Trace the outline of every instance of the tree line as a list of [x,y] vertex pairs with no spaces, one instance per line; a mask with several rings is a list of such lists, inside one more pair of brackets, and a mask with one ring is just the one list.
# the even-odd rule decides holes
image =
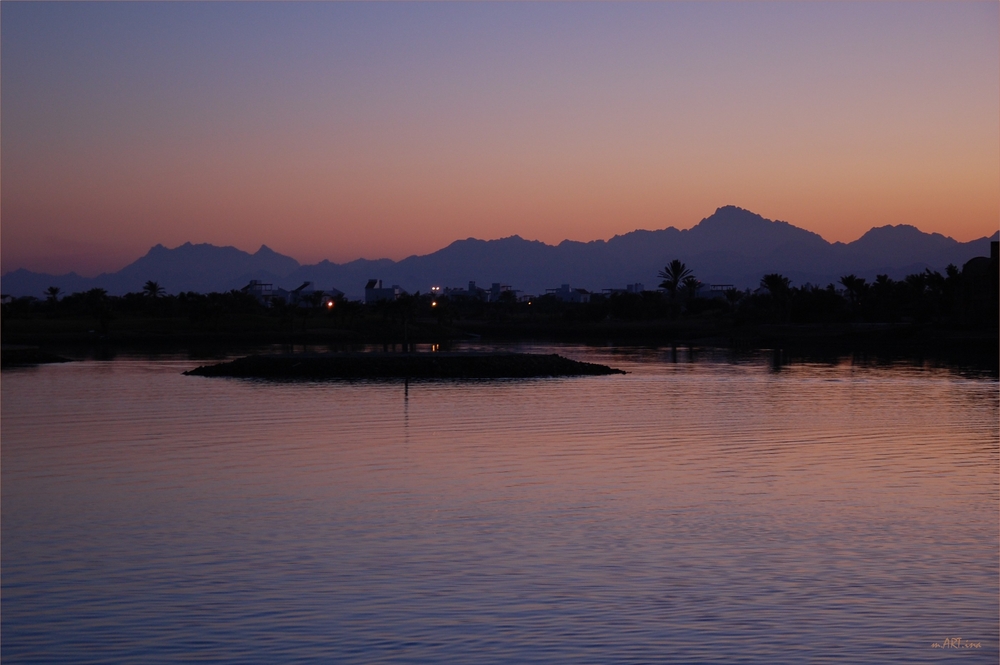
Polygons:
[[842,276],[836,284],[831,283],[823,287],[809,284],[794,286],[789,278],[777,273],[763,275],[756,290],[727,289],[710,304],[700,297],[702,284],[682,262],[674,260],[658,274],[674,314],[682,310],[694,314],[712,307],[732,312],[739,321],[766,323],[796,323],[869,322],[874,323],[929,322],[996,326],[998,319],[998,260],[982,258],[971,260],[962,270],[950,264],[944,274],[928,269],[897,281],[881,273],[871,282],[852,274]]
[[106,333],[116,319],[184,319],[197,328],[224,329],[259,326],[270,327],[323,320],[327,327],[364,319],[368,326],[406,326],[422,321],[445,325],[459,324],[462,320],[504,323],[527,321],[583,322],[717,319],[736,324],[929,323],[996,328],[998,320],[998,260],[985,257],[968,262],[962,270],[950,264],[943,274],[929,269],[895,280],[880,274],[872,282],[851,273],[826,286],[794,285],[789,278],[777,273],[763,275],[756,289],[732,289],[708,295],[692,269],[676,258],[659,271],[659,292],[592,294],[589,303],[566,303],[549,294],[524,302],[507,293],[499,302],[417,293],[370,305],[339,299],[328,308],[317,307],[319,299],[299,307],[276,298],[265,304],[247,292],[236,290],[220,293],[185,292],[168,296],[157,282],[149,280],[141,291],[113,297],[101,288],[63,296],[57,286],[47,289],[41,298],[25,297],[3,304],[3,320],[23,318],[90,318]]
[[252,295],[242,290],[202,293],[190,291],[168,296],[159,282],[148,280],[142,290],[119,296],[109,295],[105,289],[100,288],[64,295],[58,287],[49,287],[44,293],[44,300],[29,296],[15,299],[2,306],[3,321],[29,318],[38,319],[87,319],[96,323],[102,333],[107,333],[115,321],[151,319],[180,319],[192,323],[194,328],[227,329],[258,326],[269,323],[282,324],[298,318],[342,315],[358,308],[358,304],[340,300],[336,301],[336,311],[318,311],[317,307],[301,308],[277,299],[265,306]]

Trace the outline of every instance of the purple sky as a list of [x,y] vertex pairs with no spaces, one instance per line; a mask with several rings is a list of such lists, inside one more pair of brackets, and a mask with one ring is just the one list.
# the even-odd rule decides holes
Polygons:
[[458,238],[519,236],[551,242],[605,238],[639,228],[690,227],[722,205],[733,204],[815,231],[829,240],[852,241],[872,226],[905,223],[965,240],[992,234],[1000,225],[1000,4],[995,2],[563,3],[62,3],[0,2],[2,65],[2,268],[91,274],[120,268],[157,243],[209,242],[254,251],[262,242],[303,262],[389,257],[431,252]]

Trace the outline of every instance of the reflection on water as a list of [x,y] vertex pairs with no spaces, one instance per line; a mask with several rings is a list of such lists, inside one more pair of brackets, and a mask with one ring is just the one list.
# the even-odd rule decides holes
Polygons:
[[[4,662],[347,661],[663,662],[940,662],[945,656],[995,664],[998,657],[998,383],[934,368],[774,362],[767,354],[735,359],[668,349],[598,351],[566,347],[540,349],[627,369],[625,376],[517,381],[272,383],[181,376],[198,361],[117,359],[4,372],[2,384],[2,655]],[[931,648],[958,636],[979,648]]]

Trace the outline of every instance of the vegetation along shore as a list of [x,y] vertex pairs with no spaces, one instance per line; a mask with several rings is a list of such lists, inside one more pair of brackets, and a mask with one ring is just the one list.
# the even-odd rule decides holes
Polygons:
[[[968,354],[996,357],[998,346],[998,261],[996,255],[972,260],[960,269],[950,265],[944,274],[928,270],[895,281],[881,274],[872,283],[850,274],[827,286],[795,285],[780,274],[763,275],[758,289],[706,291],[689,267],[677,260],[665,264],[658,291],[591,293],[586,302],[566,302],[551,294],[519,300],[506,292],[495,300],[434,293],[403,294],[368,304],[329,296],[294,305],[279,299],[261,300],[247,290],[205,294],[190,292],[168,295],[153,281],[141,292],[114,297],[99,289],[64,296],[55,287],[36,298],[5,299],[0,312],[4,344],[47,348],[97,344],[111,347],[208,344],[215,346],[294,343],[342,345],[435,343],[444,345],[461,340],[506,341],[530,340],[624,344],[691,345],[742,349],[781,348],[805,351],[865,351],[935,355]],[[4,352],[5,364],[17,354]]]

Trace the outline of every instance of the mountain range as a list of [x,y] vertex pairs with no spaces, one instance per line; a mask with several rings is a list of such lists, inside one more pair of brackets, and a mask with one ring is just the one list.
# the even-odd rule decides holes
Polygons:
[[171,250],[158,244],[145,255],[119,271],[88,278],[71,273],[55,276],[21,269],[3,274],[0,287],[5,295],[42,297],[45,289],[56,285],[66,294],[100,287],[115,295],[140,290],[148,279],[158,282],[168,293],[224,291],[243,287],[253,278],[291,289],[309,280],[319,289],[337,288],[351,298],[361,298],[366,280],[376,278],[410,291],[427,291],[432,285],[464,287],[472,280],[485,287],[496,281],[536,295],[565,283],[594,292],[638,282],[653,290],[660,281],[656,274],[673,258],[683,261],[703,283],[756,287],[765,273],[782,273],[795,285],[836,283],[842,275],[853,274],[870,279],[883,272],[896,279],[928,268],[941,271],[949,264],[960,266],[973,257],[990,255],[990,239],[996,240],[1000,234],[963,243],[937,233],[928,234],[908,225],[875,227],[851,243],[828,242],[819,235],[782,221],[772,221],[736,206],[725,206],[690,229],[637,230],[605,240],[582,242],[566,240],[555,246],[514,236],[495,240],[461,239],[435,252],[398,261],[360,259],[339,265],[326,260],[306,266],[263,245],[254,255],[232,247],[187,243]]

